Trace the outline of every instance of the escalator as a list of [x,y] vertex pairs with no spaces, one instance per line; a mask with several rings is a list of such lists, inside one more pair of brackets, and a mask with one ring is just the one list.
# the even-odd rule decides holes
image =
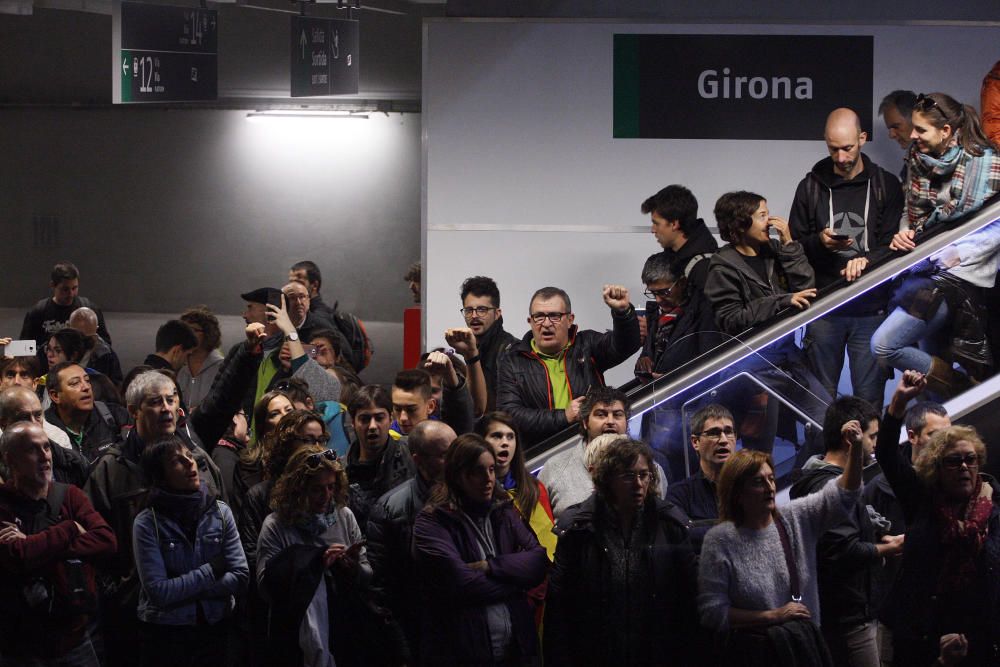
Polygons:
[[[771,367],[777,351],[799,341],[805,325],[885,283],[967,235],[1000,220],[1000,196],[995,196],[980,210],[927,232],[915,250],[909,253],[884,252],[881,257],[874,256],[864,275],[853,283],[841,281],[822,290],[811,306],[802,311],[790,307],[769,321],[733,337],[716,331],[710,335],[711,350],[656,380],[643,384],[636,380],[621,387],[629,396],[631,407],[629,434],[649,442],[671,480],[683,477],[697,465],[689,444],[688,421],[696,408],[713,401],[733,409],[743,445],[772,451],[778,476],[787,482],[789,474],[809,454],[823,452],[819,437],[826,400],[794,377]],[[1000,444],[1000,416],[991,417],[989,405],[1000,393],[1000,378],[994,378],[957,397],[963,407],[960,415],[958,402],[954,408],[955,422],[981,424],[985,440]],[[579,432],[575,425],[525,450],[529,470],[539,470],[550,457],[580,444]]]

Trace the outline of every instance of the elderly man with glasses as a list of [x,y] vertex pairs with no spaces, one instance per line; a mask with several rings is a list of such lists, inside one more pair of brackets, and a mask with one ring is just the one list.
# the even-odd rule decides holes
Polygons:
[[605,386],[603,372],[623,362],[639,349],[641,344],[638,320],[627,289],[618,285],[604,285],[602,292],[604,302],[611,310],[613,329],[603,333],[591,330],[579,330],[575,324],[570,299],[566,292],[556,287],[547,287],[537,290],[530,301],[528,322],[532,330],[500,357],[496,407],[511,414],[518,426],[527,446],[537,443],[580,420],[580,406],[590,386]]

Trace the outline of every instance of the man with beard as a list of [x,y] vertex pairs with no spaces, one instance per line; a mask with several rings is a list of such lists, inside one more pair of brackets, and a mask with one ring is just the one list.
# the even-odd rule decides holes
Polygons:
[[671,485],[665,498],[683,511],[691,522],[691,537],[696,553],[700,553],[702,542],[706,533],[718,520],[718,502],[716,494],[716,482],[723,465],[735,450],[737,438],[732,413],[725,407],[718,404],[709,404],[698,410],[692,417],[690,424],[690,444],[699,457],[699,469],[692,475]]
[[[824,134],[829,156],[817,163],[798,186],[789,218],[792,238],[801,242],[807,258],[815,273],[815,287],[822,289],[843,278],[851,282],[860,276],[878,250],[887,248],[899,226],[903,203],[902,191],[898,180],[860,152],[867,138],[856,112],[840,107],[828,116]],[[885,318],[888,296],[886,287],[871,291],[809,325],[803,347],[810,367],[830,396],[836,396],[846,348],[850,363],[852,393],[876,405],[882,404],[886,377],[870,350],[872,336]]]
[[[588,443],[602,434],[626,435],[628,428],[629,412],[627,396],[620,390],[607,387],[595,387],[584,398],[581,408],[580,429],[583,440],[580,444],[549,459],[538,475],[538,480],[543,483],[548,493],[554,517],[558,519],[561,513],[571,506],[581,503],[589,497],[594,489],[592,477],[585,464],[584,455]],[[655,464],[659,479],[661,499],[667,488],[666,477],[660,465]]]
[[[497,372],[500,355],[519,341],[515,336],[504,330],[499,290],[494,280],[484,276],[473,276],[464,281],[461,288],[462,307],[461,311],[468,329],[449,329],[445,338],[464,358],[469,371],[469,384],[477,416],[496,409]],[[477,363],[486,385],[477,383],[478,378]],[[469,340],[468,330],[474,335],[474,340]]]

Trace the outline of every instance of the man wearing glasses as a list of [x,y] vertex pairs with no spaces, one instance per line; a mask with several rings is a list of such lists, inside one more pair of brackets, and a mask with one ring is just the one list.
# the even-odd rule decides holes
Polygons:
[[691,536],[696,553],[700,553],[704,536],[718,520],[718,503],[716,493],[716,482],[723,465],[736,450],[737,435],[732,414],[726,407],[718,404],[709,404],[699,409],[693,416],[690,423],[691,430],[690,441],[699,461],[699,468],[694,474],[669,486],[666,498],[684,512],[692,523]]
[[717,331],[713,312],[701,290],[682,273],[675,273],[667,253],[658,253],[649,257],[643,267],[641,278],[646,288],[644,293],[648,300],[646,306],[646,336],[642,353],[637,361],[635,371],[638,378],[651,379],[658,377],[693,360],[722,342],[721,337],[710,334]]
[[[469,384],[477,414],[496,410],[497,372],[500,355],[519,340],[504,329],[499,290],[494,280],[484,276],[475,276],[464,280],[461,290],[462,306],[461,310],[467,329],[449,329],[446,333],[446,341],[464,357],[469,370]],[[475,381],[475,365],[477,361],[482,371],[484,384]]]
[[605,385],[603,372],[621,363],[638,350],[641,344],[638,320],[627,289],[619,285],[604,285],[602,292],[604,302],[611,310],[613,330],[603,333],[591,330],[580,331],[575,324],[570,299],[566,292],[556,287],[547,287],[537,290],[530,301],[528,322],[532,330],[502,355],[500,359],[497,394],[497,408],[509,413],[516,421],[527,446],[537,443],[579,420],[581,405],[590,387]]

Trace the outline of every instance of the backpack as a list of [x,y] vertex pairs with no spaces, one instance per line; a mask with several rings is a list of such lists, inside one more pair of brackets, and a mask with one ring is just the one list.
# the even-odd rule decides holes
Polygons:
[[[22,590],[23,601],[31,611],[53,618],[67,618],[95,612],[97,608],[97,592],[94,570],[76,558],[58,560],[46,574],[33,577],[27,581]],[[37,534],[63,521],[62,508],[68,485],[53,481],[46,501],[31,519],[29,524],[21,528],[26,535]]]
[[356,373],[360,372],[369,365],[374,351],[371,341],[366,332],[363,322],[352,314],[338,310],[334,312],[334,323],[346,339],[350,347],[349,359]]

